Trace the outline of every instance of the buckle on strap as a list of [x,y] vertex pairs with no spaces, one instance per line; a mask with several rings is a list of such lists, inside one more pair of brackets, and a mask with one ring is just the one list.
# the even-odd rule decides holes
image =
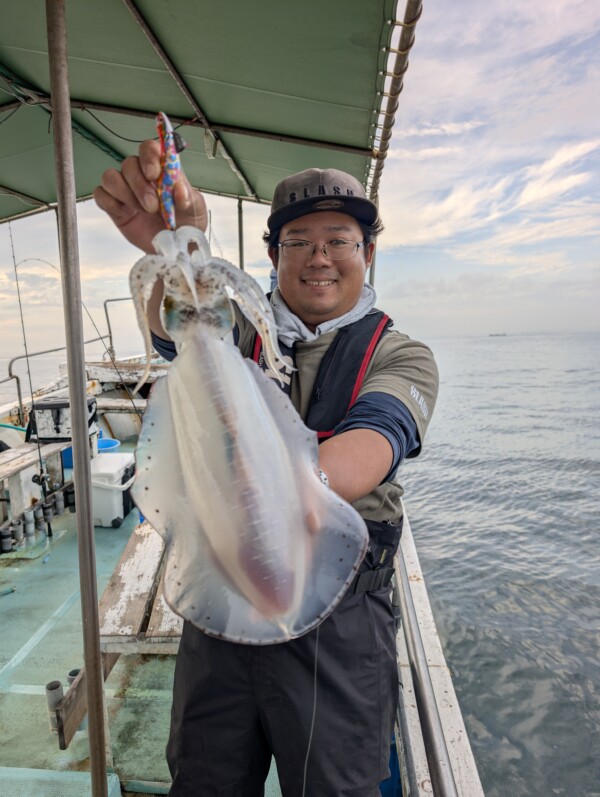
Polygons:
[[377,590],[387,586],[390,582],[394,571],[393,567],[370,570],[360,573],[355,577],[350,586],[349,592],[353,593],[368,592]]

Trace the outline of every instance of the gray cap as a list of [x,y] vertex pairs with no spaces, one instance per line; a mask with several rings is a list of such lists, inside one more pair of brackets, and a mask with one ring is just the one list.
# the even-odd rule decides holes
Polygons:
[[274,232],[290,221],[309,213],[329,210],[348,214],[364,224],[372,224],[377,220],[378,210],[374,203],[367,199],[364,188],[360,182],[353,176],[340,170],[311,168],[285,178],[276,186],[272,202],[271,213],[267,222],[270,232]]

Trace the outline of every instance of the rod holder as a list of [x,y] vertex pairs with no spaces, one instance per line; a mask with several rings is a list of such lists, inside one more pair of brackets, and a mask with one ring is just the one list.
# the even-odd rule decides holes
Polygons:
[[56,714],[56,707],[62,699],[64,695],[63,684],[58,680],[54,680],[46,683],[46,692],[48,712],[50,730],[54,733],[58,733],[58,730]]

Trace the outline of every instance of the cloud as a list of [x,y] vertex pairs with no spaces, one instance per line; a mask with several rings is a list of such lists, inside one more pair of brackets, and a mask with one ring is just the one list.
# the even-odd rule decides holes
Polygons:
[[427,123],[420,127],[413,127],[402,130],[398,133],[398,137],[402,138],[409,137],[448,136],[457,136],[478,128],[486,124],[481,120],[467,120],[462,122],[450,122],[440,123],[436,125]]
[[543,163],[529,167],[526,171],[526,177],[528,181],[516,203],[520,207],[530,204],[536,204],[569,193],[575,188],[583,185],[592,179],[594,175],[590,172],[585,172],[562,174],[563,171],[600,147],[600,140],[594,140],[567,144],[562,146],[549,158]]
[[597,290],[600,277],[600,270],[597,266],[580,280],[561,275],[535,274],[481,274],[463,273],[438,279],[397,281],[395,285],[389,284],[381,295],[378,305],[395,319],[397,328],[413,337],[427,340],[433,337],[486,334],[493,332],[505,332],[509,334],[532,333],[546,330],[563,331],[597,331]]

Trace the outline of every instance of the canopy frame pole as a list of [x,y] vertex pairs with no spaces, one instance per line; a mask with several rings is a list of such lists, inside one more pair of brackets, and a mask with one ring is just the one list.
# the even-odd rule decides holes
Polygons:
[[243,215],[243,204],[241,199],[238,199],[237,208],[238,206],[238,237],[239,259],[239,266],[242,271],[244,271],[244,238]]
[[213,139],[218,146],[231,168],[242,184],[248,196],[258,200],[257,194],[237,162],[227,149],[218,133],[213,129],[209,120],[186,84],[181,74],[178,70],[141,13],[133,0],[122,0],[147,38],[156,53],[163,63],[206,131]]
[[[223,124],[212,121],[210,127],[212,131],[285,143],[297,144],[309,147],[353,154],[373,159],[378,158],[378,151],[370,148],[317,139],[313,139],[295,135],[242,127],[229,124]],[[94,111],[154,120],[157,112],[127,107],[120,105],[114,105],[75,98],[71,98],[71,110]],[[192,128],[207,129],[205,124],[196,116],[192,117],[186,117],[169,114],[169,118],[172,123]],[[36,89],[34,102],[32,90],[28,92],[27,108],[36,105],[50,109],[50,100],[47,94]],[[23,102],[12,102],[4,105],[0,104],[0,113],[22,106]],[[120,161],[125,157],[116,153],[111,156]],[[107,145],[98,138],[98,146],[105,149]],[[88,138],[93,143],[91,131],[87,130]]]
[[49,204],[39,199],[27,194],[23,193],[4,185],[0,185],[0,194],[4,194],[13,196],[25,202],[25,203],[33,205],[40,209],[47,210],[51,207]]
[[58,206],[59,238],[66,337],[70,404],[72,425],[76,501],[77,505],[79,570],[83,628],[84,660],[86,675],[92,797],[108,797],[103,679],[99,637],[99,626],[92,501],[91,474],[89,456],[88,421],[83,336],[83,326],[76,209],[76,199],[68,73],[65,6],[64,0],[46,0],[47,29]]

